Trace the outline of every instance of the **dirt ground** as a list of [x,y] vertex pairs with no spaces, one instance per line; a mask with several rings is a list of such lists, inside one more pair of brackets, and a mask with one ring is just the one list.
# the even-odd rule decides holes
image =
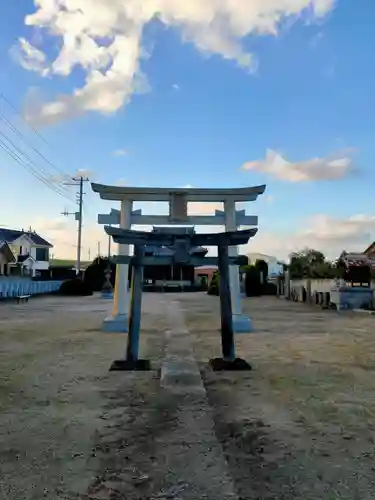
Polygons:
[[166,326],[163,314],[163,304],[157,295],[144,299],[144,309],[141,354],[154,360],[152,371],[142,373],[108,372],[112,360],[122,357],[125,351],[126,335],[101,333],[101,323],[110,307],[107,301],[96,297],[75,299],[54,297],[33,299],[26,305],[0,304],[0,500],[80,499],[149,498],[148,490],[159,491],[161,481],[153,450],[155,438],[163,431],[167,432],[174,415],[165,411],[163,398],[158,397],[159,386],[158,371],[163,354],[163,332]]
[[350,313],[343,315],[272,297],[245,299],[243,303],[245,312],[252,317],[256,332],[250,335],[236,334],[237,355],[249,361],[254,369],[250,372],[217,374],[207,368],[206,359],[220,354],[218,299],[210,296],[202,300],[192,295],[183,299],[186,324],[195,334],[195,353],[200,362],[209,399],[214,409],[217,434],[222,444],[241,499],[368,500],[375,498],[375,381],[375,317]]
[[76,299],[54,297],[33,299],[27,304],[0,303],[0,500],[74,500],[163,500],[180,498],[178,487],[169,477],[169,465],[163,456],[163,442],[175,428],[176,405],[159,387],[159,370],[164,354],[166,328],[174,330],[165,308],[169,300],[177,301],[184,313],[186,323],[193,334],[195,354],[201,368],[209,400],[213,408],[217,436],[221,442],[240,499],[367,500],[375,498],[374,393],[375,317],[347,314],[343,315],[269,297],[244,300],[244,307],[253,319],[256,333],[236,336],[237,354],[252,363],[252,372],[218,374],[209,370],[207,359],[220,354],[218,299],[204,294],[144,294],[141,354],[153,362],[152,371],[142,373],[108,372],[111,361],[124,355],[126,335],[101,333],[101,322],[111,306],[98,296]]

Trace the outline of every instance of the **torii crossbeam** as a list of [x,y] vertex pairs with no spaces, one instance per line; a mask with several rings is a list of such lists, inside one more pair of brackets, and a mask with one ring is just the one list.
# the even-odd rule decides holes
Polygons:
[[[143,265],[163,265],[172,263],[187,264],[198,266],[209,264],[218,264],[220,281],[219,283],[221,312],[221,330],[222,358],[217,358],[210,361],[212,367],[216,370],[228,369],[233,370],[251,369],[249,364],[235,356],[231,298],[229,280],[229,264],[235,264],[240,265],[247,264],[247,257],[228,257],[228,246],[244,244],[258,232],[256,228],[240,231],[219,233],[197,234],[152,233],[122,229],[110,226],[105,226],[105,230],[117,244],[134,244],[134,256],[115,256],[114,261],[119,264],[131,264],[133,268],[132,278],[128,341],[126,358],[114,362],[110,370],[143,370],[151,368],[149,361],[139,359],[139,344],[143,279]],[[148,257],[144,255],[145,246],[167,246],[173,250],[173,254],[169,256],[160,256]],[[201,257],[192,255],[191,250],[197,246],[218,246],[218,257]]]

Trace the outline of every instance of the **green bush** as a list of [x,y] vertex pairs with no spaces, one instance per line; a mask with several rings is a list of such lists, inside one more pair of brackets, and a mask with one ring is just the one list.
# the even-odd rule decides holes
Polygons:
[[211,281],[208,288],[207,294],[210,295],[214,295],[218,296],[219,294],[219,276],[218,272],[215,272],[212,277]]
[[92,290],[87,283],[81,280],[76,278],[76,279],[67,280],[62,283],[59,289],[59,294],[67,296],[88,296],[93,294]]
[[257,259],[259,260],[256,260],[255,265],[254,267],[259,270],[259,271],[263,276],[263,281],[264,283],[267,282],[268,274],[268,265],[266,261]]
[[200,276],[198,288],[202,291],[207,291],[208,289],[208,280],[206,276]]
[[260,271],[254,266],[247,266],[245,278],[245,289],[247,297],[256,296],[260,296],[262,293],[262,288],[261,284]]
[[115,284],[116,270],[116,266],[113,262],[108,262],[108,259],[106,258],[97,257],[87,268],[84,274],[84,281],[92,291],[102,291],[103,285],[105,281],[105,275],[108,268],[109,267],[111,271],[111,275],[110,280],[113,287]]
[[267,282],[262,285],[261,290],[262,295],[277,295],[277,286],[275,283]]

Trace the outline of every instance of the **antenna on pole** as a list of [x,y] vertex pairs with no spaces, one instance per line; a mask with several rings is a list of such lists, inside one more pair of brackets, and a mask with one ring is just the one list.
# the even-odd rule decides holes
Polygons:
[[65,209],[62,215],[66,216],[70,215],[74,215],[75,219],[78,223],[77,251],[76,268],[76,274],[79,275],[81,268],[81,261],[82,239],[82,230],[83,208],[83,198],[84,194],[83,189],[84,182],[88,182],[90,178],[81,176],[71,178],[75,183],[65,183],[65,185],[78,186],[79,190],[76,196],[77,197],[78,211],[76,212],[69,212]]

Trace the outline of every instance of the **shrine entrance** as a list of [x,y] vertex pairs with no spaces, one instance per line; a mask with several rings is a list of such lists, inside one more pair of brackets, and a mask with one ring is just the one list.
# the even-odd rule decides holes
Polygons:
[[[99,224],[118,226],[122,229],[130,230],[132,225],[170,226],[175,225],[197,226],[202,225],[213,225],[224,226],[226,232],[236,232],[239,227],[253,227],[258,225],[258,216],[246,215],[245,210],[236,210],[236,202],[244,202],[255,201],[265,190],[265,185],[242,188],[228,189],[168,188],[147,188],[111,186],[92,183],[92,189],[104,200],[116,201],[121,203],[121,209],[111,209],[110,214],[99,214],[98,219]],[[112,314],[103,321],[103,330],[107,332],[128,332],[129,326],[128,306],[129,302],[128,279],[128,269],[129,263],[117,264],[115,289],[114,293]],[[242,314],[239,266],[231,260],[229,268],[229,285],[231,297],[233,329],[235,333],[244,333],[253,331],[252,319]],[[133,210],[133,203],[141,201],[169,201],[169,215],[151,215],[143,214],[141,210]],[[206,202],[223,203],[225,210],[215,210],[214,215],[188,215],[188,202]],[[129,243],[123,240],[119,242],[118,251],[119,257],[129,257]],[[234,258],[238,256],[237,243],[228,245],[228,256]]]
[[[221,334],[222,357],[209,360],[214,370],[238,370],[251,369],[247,362],[235,356],[235,350],[231,296],[230,288],[229,265],[243,265],[247,263],[247,257],[230,257],[228,251],[229,246],[247,243],[249,239],[256,234],[257,229],[211,234],[147,233],[106,226],[105,230],[118,245],[129,244],[134,245],[134,256],[128,256],[120,255],[115,257],[115,262],[121,265],[125,264],[133,266],[131,293],[128,340],[125,358],[114,361],[110,369],[111,371],[126,370],[150,370],[150,361],[139,358],[139,349],[143,280],[143,267],[149,265],[177,265],[190,264],[195,266],[218,264],[220,282],[219,286],[220,294]],[[198,246],[218,246],[218,257],[195,256],[192,250]],[[171,255],[146,256],[145,249],[150,245],[158,247],[167,246],[171,249]]]

